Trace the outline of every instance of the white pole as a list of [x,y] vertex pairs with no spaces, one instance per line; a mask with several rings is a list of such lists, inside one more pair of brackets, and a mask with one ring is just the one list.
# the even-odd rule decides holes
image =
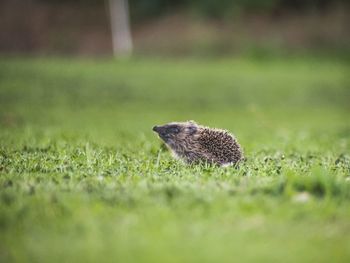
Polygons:
[[109,0],[109,4],[112,36],[113,46],[113,52],[115,56],[127,56],[131,55],[132,51],[132,42],[130,30],[129,19],[129,15],[128,0]]

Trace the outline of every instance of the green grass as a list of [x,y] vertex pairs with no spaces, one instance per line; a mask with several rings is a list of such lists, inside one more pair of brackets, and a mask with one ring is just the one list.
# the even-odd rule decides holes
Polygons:
[[[257,60],[242,59],[211,60],[186,60],[134,59],[130,61],[14,58],[1,58],[0,63],[0,262],[97,262],[350,262],[350,95],[349,64],[344,61],[315,58],[300,58]],[[190,119],[214,127],[226,128],[236,135],[244,149],[247,160],[239,169],[204,166],[187,166],[173,159],[151,130],[153,125],[173,121]]]

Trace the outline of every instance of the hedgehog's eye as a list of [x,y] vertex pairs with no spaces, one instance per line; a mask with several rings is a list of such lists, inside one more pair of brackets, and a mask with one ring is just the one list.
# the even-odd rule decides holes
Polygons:
[[195,134],[197,131],[197,127],[195,126],[189,126],[188,129],[188,133],[191,135]]
[[172,134],[176,134],[180,132],[180,129],[178,127],[174,126],[168,128],[168,132]]

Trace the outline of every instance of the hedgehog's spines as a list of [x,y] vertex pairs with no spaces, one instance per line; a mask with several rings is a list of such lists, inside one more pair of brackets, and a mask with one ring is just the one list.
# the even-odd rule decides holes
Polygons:
[[[226,130],[218,129],[214,129],[196,124],[194,121],[189,121],[184,123],[172,123],[162,126],[156,126],[154,129],[160,136],[175,154],[189,163],[199,162],[203,161],[220,165],[236,164],[243,159],[243,154],[240,146],[234,136]],[[169,131],[171,126],[173,130],[174,125],[178,128],[179,132],[175,133]]]

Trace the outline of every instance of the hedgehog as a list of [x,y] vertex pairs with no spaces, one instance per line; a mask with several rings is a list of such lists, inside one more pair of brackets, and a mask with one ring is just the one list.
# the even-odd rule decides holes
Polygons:
[[165,143],[168,148],[172,151],[175,156],[189,164],[196,163],[207,163],[221,166],[238,165],[239,162],[243,160],[243,153],[241,147],[233,135],[228,132],[228,131],[220,129],[214,129],[200,125],[193,121],[188,121],[186,122],[173,122],[160,126],[154,126],[153,129]]

